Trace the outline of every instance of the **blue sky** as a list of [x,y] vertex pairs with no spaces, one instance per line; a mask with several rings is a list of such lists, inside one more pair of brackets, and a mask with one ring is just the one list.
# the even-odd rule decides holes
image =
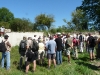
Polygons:
[[71,19],[71,14],[75,9],[76,7],[81,5],[82,4],[82,0],[0,0],[0,8],[5,7],[9,9],[14,15],[15,18],[29,18],[31,22],[34,22],[35,17],[40,14],[53,15],[55,20],[56,21],[52,24],[55,25],[57,27],[62,25],[66,25],[66,23],[62,20],[65,19],[68,21],[72,20]]

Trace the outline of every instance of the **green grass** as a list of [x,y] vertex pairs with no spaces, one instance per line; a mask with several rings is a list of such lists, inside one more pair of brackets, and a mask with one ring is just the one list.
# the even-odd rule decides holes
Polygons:
[[[71,58],[71,63],[70,65],[67,61],[67,57],[63,55],[63,63],[61,65],[57,65],[55,69],[53,65],[52,65],[49,71],[47,68],[47,59],[45,59],[45,64],[46,64],[45,66],[41,66],[37,65],[36,72],[34,72],[34,74],[31,72],[32,68],[32,64],[29,66],[31,66],[29,71],[28,74],[29,75],[100,75],[100,71],[97,67],[96,65],[97,65],[96,63],[100,62],[100,61],[95,61],[91,63],[90,61],[89,63],[89,57],[88,53],[82,53],[84,54],[79,53],[79,59],[77,60],[75,60]],[[11,53],[11,69],[7,71],[5,68],[0,68],[0,75],[25,75],[24,70],[26,69],[19,70],[18,68],[18,64],[20,56],[18,52],[18,46],[14,47],[13,46]],[[1,53],[0,56],[1,58]],[[15,63],[16,62],[18,63]]]

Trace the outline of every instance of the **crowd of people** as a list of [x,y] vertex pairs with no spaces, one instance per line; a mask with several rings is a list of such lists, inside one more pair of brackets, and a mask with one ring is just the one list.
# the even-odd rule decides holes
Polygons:
[[[30,63],[32,63],[33,67],[32,72],[36,71],[36,66],[38,61],[39,65],[42,65],[44,62],[44,58],[47,57],[48,61],[48,69],[50,69],[51,65],[51,63],[53,60],[54,68],[56,68],[56,66],[62,64],[62,52],[66,55],[68,59],[68,63],[71,64],[71,52],[73,57],[73,58],[78,60],[79,56],[78,58],[78,53],[82,53],[85,52],[89,53],[90,59],[91,62],[95,60],[94,49],[96,49],[96,58],[99,59],[100,59],[100,51],[99,53],[100,45],[100,37],[92,36],[91,33],[90,33],[83,35],[82,33],[70,35],[71,34],[64,34],[58,33],[58,34],[47,36],[39,36],[38,39],[36,35],[34,35],[34,37],[23,36],[23,39],[20,41],[19,46],[19,50],[20,58],[19,67],[22,68],[23,64],[23,59],[25,59],[25,73],[28,73],[30,67]],[[11,68],[10,67],[10,53],[11,45],[9,41],[8,40],[9,35],[8,37],[8,35],[4,35],[5,43],[7,48],[6,52],[2,52],[2,56],[1,63],[2,69],[4,66],[4,59],[6,56],[7,64],[7,69]]]

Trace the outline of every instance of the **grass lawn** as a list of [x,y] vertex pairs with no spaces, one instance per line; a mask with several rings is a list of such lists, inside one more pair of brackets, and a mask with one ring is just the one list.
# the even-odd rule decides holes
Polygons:
[[[98,60],[96,60],[92,62],[89,61],[89,57],[88,53],[79,53],[79,59],[77,60],[71,59],[71,63],[70,65],[67,61],[67,57],[63,55],[63,63],[61,65],[57,65],[55,69],[53,65],[52,65],[49,71],[47,68],[47,61],[45,58],[45,66],[41,66],[37,65],[36,72],[33,73],[31,72],[32,68],[32,64],[29,66],[31,66],[29,71],[27,75],[100,75],[100,68],[99,70],[97,66],[100,65],[100,61]],[[11,53],[11,69],[9,70],[4,69],[6,68],[0,68],[0,75],[25,75],[24,70],[25,70],[24,68],[21,70],[18,69],[18,64],[20,56],[19,55],[18,50],[18,46],[14,47],[13,46]],[[1,53],[0,56],[1,58]]]

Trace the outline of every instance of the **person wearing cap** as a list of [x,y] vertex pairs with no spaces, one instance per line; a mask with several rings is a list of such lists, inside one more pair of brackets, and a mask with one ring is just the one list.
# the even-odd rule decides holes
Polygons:
[[56,43],[53,39],[53,36],[50,36],[50,40],[47,42],[46,47],[47,52],[48,64],[48,69],[50,69],[51,64],[51,60],[53,60],[54,66],[55,68],[56,66],[56,59],[55,61],[56,48],[57,48]]
[[8,35],[4,35],[4,40],[6,48],[7,49],[6,52],[2,52],[1,67],[4,68],[4,64],[5,62],[4,61],[6,57],[6,62],[7,64],[6,69],[9,70],[10,68],[10,57],[11,45],[9,41],[8,40],[9,35],[8,37]]
[[62,64],[62,52],[63,46],[61,36],[60,34],[56,35],[58,36],[55,40],[55,41],[57,45],[56,57],[56,61],[58,65]]

